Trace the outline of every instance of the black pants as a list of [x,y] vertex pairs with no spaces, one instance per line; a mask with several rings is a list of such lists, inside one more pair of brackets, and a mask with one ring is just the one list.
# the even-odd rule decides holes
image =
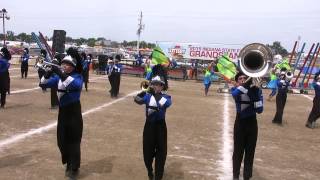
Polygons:
[[59,108],[58,122],[57,127],[57,140],[59,149],[61,153],[62,161],[63,164],[67,163],[67,166],[73,170],[77,170],[80,166],[81,156],[80,145],[82,136],[83,126],[83,122],[81,112],[81,106],[79,101]]
[[6,102],[6,91],[2,90],[0,92],[1,106],[1,107],[5,107],[4,106]]
[[276,96],[276,113],[272,122],[275,123],[282,124],[282,120],[284,108],[286,103],[287,95],[287,93],[285,92],[278,92]]
[[114,75],[110,74],[112,75],[108,76],[108,78],[110,85],[110,90],[109,90],[111,97],[113,97],[113,93],[114,89],[113,91],[114,82],[113,84],[114,79]]
[[0,75],[0,103],[1,107],[5,107],[4,106],[6,102],[6,94],[9,90],[10,82],[9,73],[7,72],[1,72]]
[[85,84],[85,89],[88,90],[88,85],[89,71],[87,70],[82,72],[83,80],[84,86]]
[[152,165],[155,157],[155,176],[156,180],[158,180],[162,179],[167,153],[167,129],[165,121],[164,121],[157,123],[151,123],[147,121],[145,124],[144,128],[143,137],[143,148],[144,162],[147,169],[149,176],[153,171]]
[[315,96],[313,100],[313,106],[308,118],[308,122],[311,123],[315,122],[320,116],[320,97]]
[[234,142],[233,163],[233,177],[235,178],[239,178],[240,172],[241,163],[243,158],[244,153],[245,154],[244,161],[244,167],[243,176],[245,180],[249,179],[252,177],[252,173],[254,157],[258,131],[256,116],[254,116],[242,119],[239,119],[237,114],[234,126]]
[[112,86],[113,92],[113,97],[117,97],[119,93],[120,83],[121,78],[121,74],[119,73],[114,73],[113,82],[113,88]]
[[[39,68],[38,71],[38,75],[40,82],[42,77],[43,76],[44,76],[46,72],[45,71],[44,69]],[[46,91],[46,88],[42,88],[43,91]]]
[[28,70],[28,63],[26,63],[22,62],[21,65],[21,77],[23,78],[27,78]]
[[52,107],[57,107],[59,104],[59,102],[57,94],[57,88],[53,87],[51,89],[51,107],[54,108]]

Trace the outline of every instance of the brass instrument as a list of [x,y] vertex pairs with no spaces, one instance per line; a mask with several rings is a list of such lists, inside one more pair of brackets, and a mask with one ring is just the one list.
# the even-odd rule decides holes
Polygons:
[[265,74],[269,72],[272,67],[273,58],[271,50],[266,46],[262,44],[258,43],[247,44],[244,48],[242,48],[239,54],[239,65],[242,72],[253,79],[254,83],[256,84],[260,82],[260,77],[264,76]]
[[141,82],[140,85],[141,90],[147,92],[149,88],[149,84],[150,86],[149,81],[145,80]]

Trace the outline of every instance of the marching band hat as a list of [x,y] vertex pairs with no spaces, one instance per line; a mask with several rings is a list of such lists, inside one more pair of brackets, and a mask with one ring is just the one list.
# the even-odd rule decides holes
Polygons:
[[163,78],[159,76],[154,76],[156,77],[153,77],[150,83],[153,84],[158,84],[165,85],[164,79]]
[[76,67],[77,61],[77,60],[73,58],[69,55],[68,55],[62,59],[61,63],[67,63],[75,67]]
[[115,58],[116,61],[121,61],[121,56],[120,55],[116,55]]

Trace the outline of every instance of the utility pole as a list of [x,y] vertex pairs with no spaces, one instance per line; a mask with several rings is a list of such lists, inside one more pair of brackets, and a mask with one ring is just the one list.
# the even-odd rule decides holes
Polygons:
[[142,12],[141,10],[138,20],[139,23],[138,24],[137,36],[138,34],[137,49],[137,55],[139,52],[140,38],[140,36],[142,32],[142,30],[143,30],[145,26],[142,22],[143,14],[142,16]]
[[4,19],[3,20],[3,30],[4,40],[3,47],[7,46],[6,45],[5,40],[6,42],[6,38],[5,25],[5,19],[9,20],[10,18],[8,14],[7,13],[6,9],[3,8],[0,12],[1,16],[0,18]]

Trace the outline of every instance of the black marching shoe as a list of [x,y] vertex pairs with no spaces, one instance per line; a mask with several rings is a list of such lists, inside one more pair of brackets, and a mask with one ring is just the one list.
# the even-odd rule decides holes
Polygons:
[[154,176],[153,171],[148,171],[148,176],[149,180],[153,180]]
[[312,122],[307,122],[305,126],[308,128],[312,129],[315,128],[315,124]]
[[71,169],[71,166],[67,164],[66,166],[65,175],[67,177],[69,177]]
[[70,169],[69,174],[68,178],[69,176],[69,180],[76,180],[78,178],[79,174],[79,169],[75,169],[77,170],[71,170]]

